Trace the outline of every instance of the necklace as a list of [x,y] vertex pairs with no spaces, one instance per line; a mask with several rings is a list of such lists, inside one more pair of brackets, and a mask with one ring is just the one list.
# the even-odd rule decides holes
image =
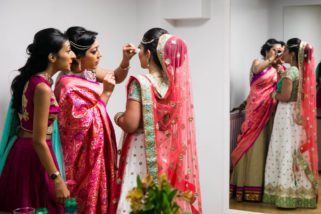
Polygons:
[[50,75],[46,72],[41,72],[43,73],[39,73],[39,75],[43,76],[49,83],[51,86],[53,84],[53,80]]

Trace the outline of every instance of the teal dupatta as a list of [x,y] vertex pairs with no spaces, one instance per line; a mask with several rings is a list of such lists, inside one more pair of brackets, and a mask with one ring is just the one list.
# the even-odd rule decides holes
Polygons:
[[[17,138],[17,134],[19,129],[19,118],[12,108],[12,98],[11,98],[8,109],[4,125],[4,127],[0,144],[0,174],[1,176],[7,157],[9,152]],[[52,147],[58,164],[59,170],[63,179],[65,180],[65,173],[63,161],[63,157],[61,148],[60,139],[57,120],[55,120],[53,124],[52,141]]]

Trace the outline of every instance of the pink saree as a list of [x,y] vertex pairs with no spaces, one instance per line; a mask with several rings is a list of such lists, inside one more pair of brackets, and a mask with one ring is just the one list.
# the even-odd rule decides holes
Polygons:
[[[189,65],[187,47],[184,41],[176,36],[165,34],[159,38],[157,50],[158,56],[163,68],[165,80],[168,84],[168,88],[162,97],[157,88],[146,75],[131,78],[129,83],[134,79],[139,83],[141,91],[143,119],[144,133],[144,145],[147,169],[147,173],[153,176],[154,181],[157,182],[157,177],[164,173],[173,187],[181,191],[192,191],[194,196],[192,201],[188,203],[179,203],[181,207],[181,212],[190,212],[194,214],[198,214],[202,213],[198,163],[196,148],[194,117],[194,108],[192,100]],[[129,145],[135,134],[127,134],[125,138],[120,159],[119,176],[120,181],[125,180],[124,173],[129,147],[134,145]],[[121,188],[122,182],[119,182]]]
[[257,74],[252,78],[251,85],[250,93],[247,99],[246,111],[245,120],[241,127],[241,133],[238,137],[238,142],[236,147],[232,153],[231,158],[233,168],[241,158],[253,145],[263,129],[266,125],[271,115],[275,108],[276,103],[271,97],[271,93],[276,90],[276,85],[277,79],[276,70],[271,66],[261,72]]
[[101,88],[98,83],[89,81],[77,76],[69,75],[64,75],[58,81],[55,88],[55,94],[59,102],[60,110],[58,118],[59,120],[59,128],[64,159],[67,183],[72,197],[76,197],[78,204],[78,213],[106,213],[110,214],[115,213],[116,199],[115,201],[116,151],[115,137],[112,124],[106,111],[106,106],[100,99]]

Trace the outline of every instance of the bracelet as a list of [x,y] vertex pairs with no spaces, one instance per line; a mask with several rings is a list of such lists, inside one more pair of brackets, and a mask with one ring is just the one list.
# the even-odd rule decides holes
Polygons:
[[276,98],[277,92],[275,91],[273,91],[271,95],[272,99],[276,100]]
[[129,64],[128,67],[123,68],[121,65],[118,67],[125,71],[128,71],[129,70],[131,66]]
[[124,115],[124,112],[120,112],[116,113],[116,115],[114,117],[114,121],[118,126],[118,121],[120,117]]

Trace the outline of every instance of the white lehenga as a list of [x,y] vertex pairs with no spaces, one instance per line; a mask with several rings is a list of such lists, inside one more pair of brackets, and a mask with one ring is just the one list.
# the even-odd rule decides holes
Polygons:
[[117,210],[117,214],[127,214],[131,211],[129,202],[125,199],[128,193],[133,187],[137,186],[136,181],[137,176],[144,178],[147,174],[146,159],[145,155],[144,138],[144,133],[142,129],[139,129],[133,136],[129,144],[129,148],[127,157],[126,161],[126,165],[124,173],[124,177],[122,185],[121,194],[119,201]]
[[295,102],[283,103],[285,102],[279,102],[274,122],[273,130],[267,156],[265,171],[265,181],[263,202],[274,204],[279,207],[290,208],[302,207],[313,208],[316,206],[316,201],[314,189],[304,170],[304,162],[300,156],[299,145],[300,147],[300,137],[302,128],[294,122],[293,115],[295,108]]

